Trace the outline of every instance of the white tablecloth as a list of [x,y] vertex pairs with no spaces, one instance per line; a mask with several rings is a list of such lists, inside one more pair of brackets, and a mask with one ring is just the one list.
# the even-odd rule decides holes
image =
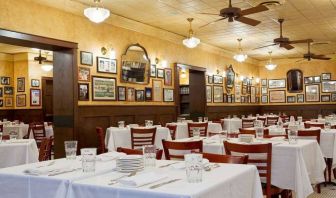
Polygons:
[[[167,125],[171,124],[173,125],[177,125],[176,134],[176,139],[188,138],[189,136],[188,132],[188,128],[187,123],[167,123]],[[217,123],[208,122],[208,132],[218,133],[222,131],[223,130],[221,124]]]
[[[124,127],[126,128],[109,127],[111,128],[107,128],[105,140],[105,142],[109,151],[114,151],[119,147],[132,148],[131,137],[130,128]],[[162,148],[162,139],[169,140],[171,140],[171,137],[169,129],[165,127],[157,127],[156,135],[155,140],[155,144],[158,148]]]
[[3,125],[3,134],[5,135],[9,135],[10,132],[14,131],[18,134],[17,138],[20,139],[21,139],[26,135],[28,134],[28,130],[29,126],[28,124],[21,124],[17,125]]
[[242,120],[238,118],[224,118],[226,119],[222,119],[220,120],[224,121],[224,130],[228,130],[227,131],[232,133],[233,132],[239,131],[239,128],[242,128]]
[[24,164],[37,162],[39,153],[35,140],[30,140],[26,139],[28,140],[20,140],[4,141],[0,143],[0,168],[4,168],[7,167],[20,165]]

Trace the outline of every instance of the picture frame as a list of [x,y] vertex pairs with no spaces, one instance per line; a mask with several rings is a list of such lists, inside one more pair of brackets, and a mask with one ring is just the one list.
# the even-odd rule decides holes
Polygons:
[[268,94],[268,90],[267,87],[261,87],[261,94],[263,95]]
[[78,67],[78,80],[81,81],[89,82],[90,80],[90,68],[82,67]]
[[[268,89],[273,89],[286,88],[286,79],[269,79],[268,82]],[[271,102],[271,99],[270,100]]]
[[254,103],[259,103],[260,98],[258,97],[256,97],[255,100],[256,102]]
[[235,99],[235,95],[233,94],[231,94],[231,103],[234,103]]
[[312,76],[308,77],[304,77],[304,84],[313,84],[314,82],[314,77]]
[[286,91],[284,90],[270,90],[269,93],[269,103],[286,103]]
[[135,90],[135,101],[142,102],[140,101],[145,101],[144,90]]
[[25,78],[23,77],[19,77],[21,78],[17,78],[17,92],[25,92]]
[[3,97],[3,89],[4,88],[0,87],[0,97]]
[[116,89],[117,90],[116,78],[111,77],[93,76],[92,77],[92,100],[95,101],[116,101],[117,99]]
[[266,86],[267,88],[267,79],[261,79],[261,86]]
[[163,98],[164,102],[174,102],[174,89],[172,89],[164,88],[163,91]]
[[208,84],[213,84],[213,77],[214,76],[210,75],[208,77]]
[[127,101],[133,102],[134,100],[135,102],[135,89],[131,87],[127,87]]
[[167,86],[172,86],[172,69],[170,68],[165,68],[164,71],[164,85]]
[[83,65],[93,66],[93,53],[85,51],[80,51],[80,64]]
[[242,89],[240,84],[236,84],[235,87],[234,91],[236,98],[235,96],[235,101],[236,103],[240,103],[241,101]]
[[233,99],[232,101],[232,96],[233,95],[229,94],[227,96],[227,103],[232,103]]
[[117,86],[118,92],[118,101],[126,101],[126,87],[124,86]]
[[89,99],[89,84],[87,83],[78,83],[78,100],[81,101],[88,101]]
[[0,107],[3,107],[4,106],[3,99],[0,99]]
[[261,98],[261,103],[268,103],[268,96],[266,95],[262,95]]
[[14,91],[14,88],[9,86],[5,86],[4,89],[4,94],[7,95],[13,95]]
[[243,86],[247,86],[248,84],[248,79],[246,78],[244,78],[242,82],[242,83]]
[[207,103],[212,103],[212,86],[208,85],[207,84],[206,89]]
[[13,98],[11,97],[5,97],[5,107],[13,107]]
[[213,75],[213,83],[216,84],[223,84],[223,77],[219,75]]
[[296,101],[296,97],[294,96],[287,96],[287,103],[295,103]]
[[314,81],[313,79],[314,83],[321,83],[321,76],[315,76],[313,77]]
[[322,89],[323,94],[324,93],[327,93],[336,92],[336,80],[331,80],[329,81],[322,81],[321,85]]
[[16,107],[25,107],[26,105],[26,94],[20,94],[16,95]]
[[304,103],[304,94],[297,94],[297,103]]
[[150,69],[150,77],[156,78],[156,65],[155,64],[151,64]]
[[30,106],[41,106],[41,90],[39,89],[31,88],[30,91]]
[[247,93],[247,86],[244,86],[243,84],[242,89],[241,95],[242,93],[242,95],[246,95]]
[[161,102],[163,98],[162,93],[163,95],[162,88],[162,80],[159,80],[153,79],[152,82],[153,101],[160,102]]
[[305,85],[305,102],[319,102],[320,100],[320,86],[318,84],[314,84],[312,85]]
[[38,79],[31,79],[31,87],[40,87],[40,80]]
[[330,95],[321,95],[321,102],[330,102]]
[[117,74],[117,61],[116,59],[112,59],[103,57],[97,57],[97,72],[102,73]]
[[[223,86],[215,85],[213,87],[213,102],[216,103],[222,103],[223,101],[223,95],[224,91],[223,90]],[[230,102],[231,104],[231,101]]]
[[223,102],[226,103],[227,103],[227,100],[228,96],[225,92],[223,95]]
[[152,88],[150,87],[145,87],[145,101],[152,101]]
[[155,69],[157,70],[157,78],[164,78],[164,69],[160,69],[159,68]]
[[327,80],[331,80],[331,73],[322,73],[321,76],[321,80],[323,81]]
[[336,93],[331,93],[331,102],[336,102]]
[[[241,96],[240,99],[241,103],[245,103],[246,101],[245,100],[245,96]],[[236,96],[236,98],[237,98],[237,97]]]
[[1,85],[10,85],[10,77],[6,77],[2,76],[0,79],[1,81]]
[[256,90],[254,86],[250,86],[250,101],[251,103],[255,103],[256,102],[255,97],[256,99]]

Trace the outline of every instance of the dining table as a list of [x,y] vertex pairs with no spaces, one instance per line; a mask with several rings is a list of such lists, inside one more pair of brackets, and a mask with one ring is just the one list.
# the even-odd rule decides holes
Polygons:
[[[175,125],[177,126],[176,131],[176,139],[181,139],[190,137],[189,136],[188,127],[188,123],[186,122],[171,122],[173,123],[168,123],[165,125]],[[218,133],[220,133],[223,129],[220,123],[214,123],[210,121],[209,123],[208,121],[208,127],[207,132]],[[198,123],[200,122],[195,122]]]
[[230,133],[233,133],[239,131],[239,128],[242,128],[242,119],[238,118],[225,118],[220,120],[224,123],[223,129]]

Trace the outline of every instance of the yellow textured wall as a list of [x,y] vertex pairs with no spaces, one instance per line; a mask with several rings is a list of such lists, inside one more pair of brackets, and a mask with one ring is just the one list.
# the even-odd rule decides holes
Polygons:
[[[29,90],[27,85],[28,75],[28,60],[27,62],[28,57],[27,53],[20,53],[14,55],[14,71],[13,75],[14,87],[13,85],[14,91],[14,109],[25,109],[29,108]],[[26,94],[26,106],[24,107],[17,107],[16,104],[16,95]],[[25,92],[17,92],[17,78],[24,78],[25,80]]]
[[[13,78],[14,76],[14,64],[13,62],[14,58],[13,56],[8,54],[0,53],[0,77],[2,76],[6,77],[10,77],[10,85],[2,85],[0,84],[1,89],[2,87],[3,94],[1,98],[0,96],[0,100],[3,100],[3,107],[0,107],[0,109],[13,109],[14,105],[13,107],[5,107],[5,98],[10,98],[14,98],[14,95],[5,95],[4,92],[4,86],[13,86],[14,82]],[[13,105],[15,104],[13,99]]]

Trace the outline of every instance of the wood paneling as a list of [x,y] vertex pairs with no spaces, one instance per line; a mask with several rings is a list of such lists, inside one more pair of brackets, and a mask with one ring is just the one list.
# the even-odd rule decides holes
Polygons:
[[210,120],[215,119],[223,118],[228,116],[229,115],[242,115],[255,114],[259,113],[260,106],[254,106],[250,105],[252,106],[207,106],[207,116],[208,116]]
[[194,68],[190,69],[189,70],[189,90],[190,114],[190,118],[194,120],[195,120],[200,116],[204,116],[206,111],[206,89],[205,84],[206,86],[205,79],[205,72],[203,71],[194,70]]
[[1,110],[0,113],[0,120],[4,119],[13,120],[19,120],[25,123],[28,123],[36,121],[42,121],[43,119],[43,113],[41,109],[14,109],[10,110]]

